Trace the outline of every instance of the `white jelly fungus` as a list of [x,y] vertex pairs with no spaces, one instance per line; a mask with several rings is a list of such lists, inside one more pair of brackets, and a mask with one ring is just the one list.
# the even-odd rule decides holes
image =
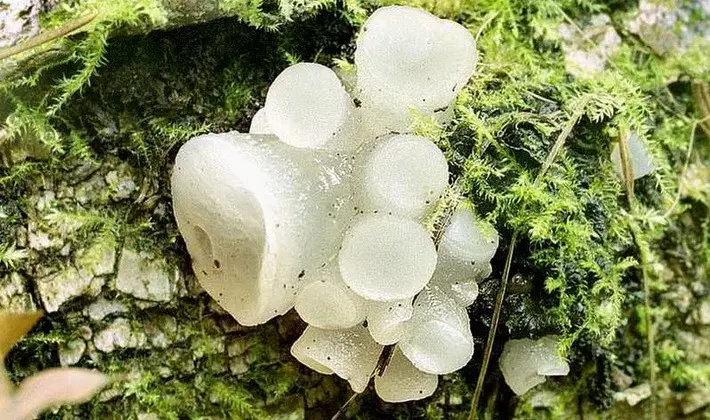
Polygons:
[[367,327],[373,339],[380,344],[387,345],[395,344],[403,338],[404,334],[404,329],[408,320],[412,317],[413,312],[412,299],[410,298],[399,301],[387,302],[371,302],[367,314]]
[[389,363],[386,367],[382,375],[376,376],[374,380],[374,385],[377,393],[384,401],[396,403],[425,398],[433,394],[438,385],[438,375],[426,373],[419,370],[403,355],[399,349],[395,349]]
[[362,322],[368,313],[368,305],[367,301],[350,290],[343,281],[337,263],[332,263],[315,271],[315,275],[307,279],[308,283],[298,292],[295,302],[295,308],[300,317],[310,325],[323,329],[350,328]]
[[473,339],[470,328],[470,322],[466,309],[440,290],[432,287],[427,289],[418,295],[414,302],[414,309],[413,316],[406,325],[403,339],[399,342],[399,346],[405,356],[419,369],[425,372],[435,374],[445,374],[453,372],[465,366],[472,357],[474,349]]
[[370,300],[387,302],[413,297],[424,288],[434,271],[437,259],[435,245],[426,229],[416,222],[387,215],[372,214],[358,217],[346,234],[338,258],[341,273],[344,281],[355,293]]
[[563,376],[569,374],[569,364],[557,354],[558,339],[554,336],[547,336],[535,341],[529,339],[511,340],[505,343],[502,355],[498,361],[506,382],[517,395],[522,395],[535,386],[546,381],[546,376]]
[[308,326],[302,335],[293,345],[291,351],[294,357],[307,366],[323,374],[329,374],[334,373],[348,381],[355,392],[361,392],[365,389],[376,366],[383,347],[373,340],[364,326],[358,326],[348,329],[326,330]]
[[324,147],[338,136],[347,136],[354,117],[354,106],[352,100],[336,75],[330,68],[314,63],[299,63],[284,70],[274,81],[268,91],[264,109],[269,127],[280,140],[293,146],[317,148]]
[[[413,111],[445,123],[452,115],[452,102],[473,73],[476,61],[475,40],[465,27],[414,8],[394,6],[377,10],[365,23],[357,41],[354,72],[330,69],[315,63],[299,63],[284,70],[270,85],[264,107],[255,113],[248,133],[207,134],[190,140],[179,150],[171,180],[175,217],[190,254],[195,275],[208,293],[242,325],[258,325],[293,308],[309,326],[292,346],[291,352],[300,362],[322,374],[335,374],[348,381],[355,392],[363,392],[374,375],[374,388],[384,401],[397,402],[426,398],[435,392],[439,376],[460,369],[471,359],[474,348],[466,307],[476,299],[479,281],[491,273],[490,261],[498,246],[497,232],[477,219],[469,203],[458,206],[444,231],[438,249],[424,223],[448,184],[448,166],[444,155],[431,140],[410,133]],[[387,345],[393,345],[392,357],[379,373],[373,372]]]
[[357,69],[357,88],[362,104],[363,117],[368,120],[369,130],[376,135],[394,131],[406,131],[409,127],[409,116],[413,109],[443,121],[450,114],[446,112],[454,99],[473,73],[477,58],[475,41],[467,29],[452,21],[438,18],[420,9],[397,6],[380,8],[366,21],[358,39],[354,58]]
[[426,138],[412,135],[395,135],[380,142],[366,154],[361,170],[360,197],[365,211],[374,211],[414,219],[422,217],[434,204],[448,184],[448,165],[443,154],[436,145]]

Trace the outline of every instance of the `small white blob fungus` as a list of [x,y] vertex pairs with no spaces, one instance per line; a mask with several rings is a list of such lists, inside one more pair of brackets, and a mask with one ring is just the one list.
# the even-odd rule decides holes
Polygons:
[[463,202],[455,210],[444,232],[438,250],[438,256],[437,265],[430,284],[438,287],[456,301],[459,305],[466,306],[471,305],[478,296],[478,287],[477,282],[487,277],[491,272],[490,260],[493,256],[498,246],[498,236],[496,231],[489,225],[477,220],[469,204]]
[[401,301],[385,302],[371,302],[367,314],[367,327],[371,335],[376,342],[385,345],[389,345],[397,343],[403,336],[406,323],[412,316],[413,312],[412,299],[410,298]]
[[303,364],[320,373],[327,374],[334,373],[349,382],[354,392],[359,393],[364,391],[376,366],[383,347],[372,340],[366,328],[360,325],[349,329],[329,330],[320,329],[309,325],[302,335],[293,345],[291,349],[292,355]]
[[310,325],[323,329],[350,328],[363,321],[368,313],[368,304],[366,300],[349,290],[341,278],[337,262],[333,262],[321,269],[316,270],[314,275],[306,279],[307,285],[298,293],[295,303],[295,308],[300,317]]
[[381,376],[376,376],[374,380],[375,389],[379,397],[384,401],[394,403],[423,399],[432,395],[435,391],[438,385],[438,376],[420,371],[403,355],[400,349],[395,348],[393,355]]
[[475,39],[466,28],[452,21],[439,18],[421,9],[398,6],[379,8],[366,22],[358,38],[355,59],[357,70],[357,86],[362,104],[363,117],[373,129],[374,134],[384,134],[392,131],[405,132],[409,127],[410,112],[412,108],[434,117],[443,115],[460,90],[472,75],[476,64],[476,54]]
[[353,121],[353,113],[354,107],[350,98],[337,76],[330,68],[314,63],[299,63],[284,70],[274,81],[268,91],[264,108],[268,119],[268,125],[279,139],[286,143],[297,147],[322,148],[339,135],[348,132]]
[[344,281],[352,291],[365,298],[378,301],[394,301],[413,297],[425,286],[430,279],[436,264],[436,252],[434,244],[428,232],[419,223],[387,215],[369,214],[359,216],[345,235],[338,257],[341,275]]
[[265,108],[260,108],[254,115],[251,122],[249,132],[251,134],[274,134],[271,128],[269,125],[268,118],[264,109]]
[[360,183],[362,203],[366,211],[376,211],[413,219],[421,218],[437,201],[448,183],[448,165],[442,152],[433,142],[423,137],[411,135],[396,135],[379,142],[364,158]]
[[[642,139],[633,131],[628,138],[629,157],[631,164],[631,169],[634,179],[638,179],[651,173],[655,168],[653,161]],[[611,154],[611,160],[618,175],[622,180],[624,177],[620,154],[620,146],[617,142],[614,147]]]
[[406,325],[403,339],[398,344],[403,353],[418,369],[431,374],[445,374],[453,372],[465,366],[473,355],[474,347],[469,318],[465,309],[437,288],[428,287],[414,300],[414,312],[412,317]]
[[535,341],[529,339],[511,340],[505,343],[499,362],[500,367],[506,382],[517,395],[522,395],[535,386],[546,381],[546,376],[563,376],[569,374],[569,365],[558,355],[557,350],[558,339],[554,336],[547,336]]

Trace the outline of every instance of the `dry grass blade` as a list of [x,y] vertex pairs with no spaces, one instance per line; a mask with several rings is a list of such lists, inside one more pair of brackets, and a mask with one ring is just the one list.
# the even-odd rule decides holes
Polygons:
[[[481,368],[477,381],[472,400],[469,416],[469,420],[473,420],[477,418],[478,414],[478,404],[481,396],[497,330],[498,323],[502,309],[511,268],[514,251],[518,236],[517,230],[512,235],[504,269],[500,287],[496,300],[490,328],[488,335]],[[534,182],[535,186],[540,183],[559,154],[576,123],[584,113],[589,102],[589,97],[585,97],[580,101],[579,105],[558,137],[555,142]],[[525,212],[525,206],[520,210]]]
[[331,420],[337,420],[343,417],[351,403],[355,401],[357,397],[361,395],[360,393],[354,393],[343,405],[336,414],[331,417]]
[[0,361],[4,360],[4,358],[10,350],[36,323],[44,314],[40,312],[13,313],[5,312],[0,314]]
[[514,253],[514,250],[518,235],[515,231],[511,239],[500,287],[496,300],[493,315],[484,353],[484,357],[472,400],[471,410],[468,418],[472,420],[477,418],[477,413],[478,405],[482,391],[489,362],[497,330],[498,323],[505,295]]
[[628,202],[630,207],[632,206],[635,198],[634,193],[634,176],[628,143],[628,140],[630,135],[628,131],[623,131],[619,137],[619,152],[624,184],[627,195]]
[[20,44],[0,50],[0,60],[19,54],[51,41],[65,36],[86,25],[92,21],[98,16],[98,12],[93,12],[64,24],[56,28],[47,31]]
[[697,79],[693,81],[691,86],[693,98],[699,109],[701,116],[700,126],[707,136],[710,137],[710,87],[706,81]]

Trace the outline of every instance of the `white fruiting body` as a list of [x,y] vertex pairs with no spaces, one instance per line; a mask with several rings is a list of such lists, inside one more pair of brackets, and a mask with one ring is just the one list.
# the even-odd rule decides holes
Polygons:
[[322,374],[335,374],[349,381],[355,393],[366,389],[385,345],[395,345],[390,362],[375,380],[375,389],[384,400],[394,402],[425,398],[435,392],[439,375],[462,368],[472,357],[474,348],[466,307],[477,298],[477,282],[491,273],[490,261],[499,243],[495,231],[478,221],[469,205],[461,204],[444,231],[438,251],[423,223],[448,184],[448,166],[444,155],[431,140],[408,133],[413,111],[444,122],[453,115],[451,105],[474,71],[476,59],[475,40],[464,27],[417,9],[395,6],[378,9],[362,28],[355,57],[356,73],[339,73],[315,63],[299,63],[284,70],[269,88],[264,107],[255,114],[248,134],[233,133],[201,135],[182,146],[171,178],[175,217],[190,254],[196,276],[207,292],[243,325],[260,324],[293,308],[309,325],[290,350],[299,361]]
[[502,355],[498,361],[506,382],[517,395],[521,395],[538,384],[545,382],[547,376],[563,376],[569,374],[569,366],[566,361],[559,356],[557,352],[558,339],[553,336],[547,336],[535,341],[529,339],[511,340],[505,343]]

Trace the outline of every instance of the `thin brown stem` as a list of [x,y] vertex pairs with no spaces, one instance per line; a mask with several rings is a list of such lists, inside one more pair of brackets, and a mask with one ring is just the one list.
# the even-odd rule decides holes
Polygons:
[[47,31],[26,41],[11,47],[0,49],[0,60],[19,54],[56,39],[63,37],[88,24],[98,16],[98,12],[94,11],[77,19],[70,21],[60,26]]
[[628,144],[629,136],[629,132],[626,130],[619,135],[619,152],[623,178],[624,184],[626,190],[628,202],[630,209],[633,208],[633,204],[635,199],[634,190],[634,177],[633,168],[631,162],[630,153]]
[[707,82],[697,79],[692,82],[691,88],[693,97],[699,109],[701,116],[701,121],[700,125],[707,137],[710,137],[710,88]]
[[535,186],[539,184],[559,154],[572,130],[585,110],[590,98],[587,95],[581,102],[578,108],[574,113],[558,137],[547,157],[540,171],[534,181]]
[[484,357],[482,363],[480,372],[477,381],[471,405],[471,410],[469,414],[469,419],[473,420],[477,418],[477,408],[481,395],[495,338],[498,323],[504,299],[511,268],[514,250],[518,234],[514,231],[510,244],[507,256],[500,287],[496,300],[493,315],[484,353]]
[[357,397],[361,395],[361,393],[353,393],[353,394],[341,407],[338,412],[334,413],[336,414],[331,417],[331,420],[337,420],[343,417],[346,412],[348,407],[355,401]]

